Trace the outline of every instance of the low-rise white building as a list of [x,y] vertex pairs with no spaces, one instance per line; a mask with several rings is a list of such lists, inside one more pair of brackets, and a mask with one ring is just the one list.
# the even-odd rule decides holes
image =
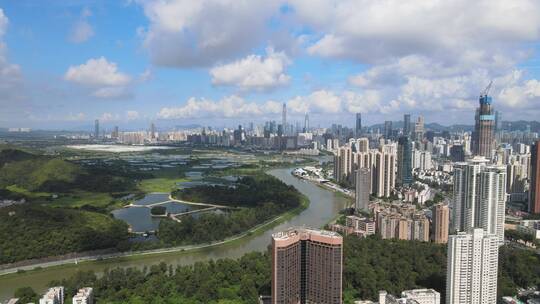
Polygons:
[[369,300],[360,300],[353,302],[356,304],[440,304],[440,293],[432,289],[415,289],[413,290],[406,290],[401,293],[401,298],[389,294],[385,291],[379,291],[379,295],[378,302],[374,302]]
[[39,304],[64,304],[64,288],[63,286],[59,286],[57,287],[53,287],[49,289],[39,301]]
[[93,288],[87,287],[79,289],[78,293],[73,297],[72,302],[74,304],[92,304],[94,303],[93,298]]

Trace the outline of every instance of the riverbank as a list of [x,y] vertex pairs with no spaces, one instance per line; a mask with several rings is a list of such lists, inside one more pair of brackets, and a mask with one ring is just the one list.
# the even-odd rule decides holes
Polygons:
[[94,271],[99,275],[107,269],[136,267],[141,269],[164,262],[174,267],[182,265],[191,265],[197,262],[227,258],[239,258],[247,253],[255,251],[261,252],[266,251],[271,239],[272,234],[286,229],[292,226],[323,227],[326,223],[337,215],[349,202],[335,193],[316,186],[308,182],[297,179],[290,174],[291,168],[286,169],[272,169],[268,173],[276,177],[285,183],[294,187],[305,197],[302,210],[292,210],[271,222],[255,227],[243,237],[235,240],[229,240],[227,243],[201,246],[189,250],[143,254],[105,259],[99,259],[67,264],[46,267],[38,270],[7,274],[0,277],[0,302],[8,299],[18,287],[29,286],[39,292],[43,292],[51,280],[61,280],[69,277],[80,271]]
[[138,256],[153,255],[181,252],[186,252],[196,250],[227,244],[263,231],[281,223],[293,217],[309,207],[309,198],[302,196],[301,205],[278,216],[254,227],[242,233],[223,240],[205,244],[198,244],[147,250],[127,252],[122,252],[105,254],[91,255],[48,262],[40,263],[0,270],[0,276],[23,272],[36,271],[42,270],[45,268],[59,266],[69,264],[76,264],[92,261],[125,258],[133,258]]

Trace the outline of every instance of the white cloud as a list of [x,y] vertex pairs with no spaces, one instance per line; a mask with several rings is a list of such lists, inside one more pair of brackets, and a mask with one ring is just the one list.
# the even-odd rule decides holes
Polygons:
[[540,2],[532,0],[489,0],[472,1],[465,0],[447,1],[355,0],[291,0],[292,4],[299,20],[312,28],[321,38],[316,40],[307,50],[312,54],[328,57],[334,57],[352,59],[365,63],[376,63],[392,58],[398,58],[410,55],[424,55],[448,62],[459,62],[474,54],[484,62],[495,63],[498,56],[514,52],[512,43],[537,40],[540,35]]
[[533,79],[521,81],[521,73],[516,71],[513,75],[509,76],[516,81],[501,90],[497,97],[502,103],[510,109],[521,109],[538,111],[540,103],[540,81]]
[[82,121],[86,120],[86,114],[82,112],[78,113],[69,113],[65,118],[65,120],[70,121]]
[[143,37],[143,45],[147,50],[153,63],[162,66],[187,67],[208,66],[220,61],[234,58],[252,49],[267,36],[267,25],[270,17],[278,12],[280,2],[259,0],[201,0],[197,1],[187,0],[139,0],[150,23],[149,27],[138,31]]
[[302,113],[337,113],[342,111],[342,99],[333,92],[323,90],[319,90],[314,92],[307,96],[298,96],[290,100],[287,105],[293,112]]
[[4,43],[3,38],[7,30],[9,21],[1,7],[0,10],[0,105],[5,106],[12,106],[25,97],[22,95],[23,77],[20,66],[9,62],[7,56],[7,45]]
[[133,110],[130,110],[126,112],[126,116],[127,120],[135,120],[139,118],[139,114],[138,112]]
[[7,29],[8,23],[8,19],[6,15],[4,14],[3,9],[0,8],[0,37],[2,37],[5,33]]
[[167,107],[161,109],[158,115],[159,118],[168,119],[193,118],[237,118],[259,116],[267,114],[278,114],[281,110],[281,104],[274,101],[269,101],[263,104],[259,104],[255,102],[248,102],[236,95],[225,97],[218,101],[214,101],[206,99],[202,99],[190,98],[184,106],[171,108]]
[[116,63],[110,62],[104,57],[93,59],[89,59],[86,63],[76,66],[70,66],[64,76],[65,80],[88,86],[123,86],[128,84],[131,80],[129,75],[119,72]]
[[86,20],[93,14],[88,8],[84,8],[81,13],[80,17],[75,23],[72,28],[69,36],[69,40],[74,43],[80,43],[85,42],[91,38],[94,34],[94,30],[90,23]]
[[70,41],[74,43],[80,43],[84,42],[88,40],[94,35],[94,31],[91,25],[85,20],[81,20],[76,23],[73,28],[70,34]]
[[107,122],[116,121],[120,120],[120,116],[117,114],[113,114],[109,112],[104,112],[99,118],[100,122]]
[[104,87],[96,90],[92,93],[93,96],[98,98],[111,99],[128,99],[132,97],[132,93],[131,92],[128,88],[124,87]]
[[215,67],[210,70],[210,74],[212,77],[212,84],[217,85],[235,86],[243,90],[261,90],[273,88],[284,85],[289,83],[290,77],[285,72],[286,66],[290,64],[290,60],[284,52],[275,52],[271,47],[266,50],[266,57],[255,55],[250,55],[245,58],[226,64]]
[[124,99],[131,98],[132,94],[129,85],[131,84],[132,80],[130,76],[117,70],[118,69],[116,63],[110,62],[104,57],[93,59],[89,59],[86,63],[76,66],[70,66],[64,76],[65,80],[84,86],[93,90],[92,94],[94,97],[108,99]]

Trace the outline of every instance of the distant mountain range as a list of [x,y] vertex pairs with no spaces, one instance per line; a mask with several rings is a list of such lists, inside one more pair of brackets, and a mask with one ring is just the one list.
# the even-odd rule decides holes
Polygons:
[[[540,122],[536,121],[525,121],[521,120],[519,121],[503,121],[502,126],[503,130],[512,131],[525,131],[530,125],[530,132],[540,132]],[[474,129],[474,125],[459,124],[455,124],[447,126],[442,125],[438,123],[427,123],[424,128],[431,130],[439,132],[446,131],[452,132],[467,131],[471,131]],[[403,121],[398,121],[396,122],[392,122],[392,129],[403,128]],[[370,128],[379,129],[384,129],[384,124],[377,124],[370,126]]]

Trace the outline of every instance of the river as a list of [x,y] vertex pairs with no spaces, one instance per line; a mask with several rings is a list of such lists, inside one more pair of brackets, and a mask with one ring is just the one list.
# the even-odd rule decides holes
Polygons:
[[304,226],[318,228],[323,226],[336,216],[347,204],[347,199],[335,193],[317,186],[309,182],[295,178],[290,173],[292,169],[275,169],[268,172],[287,184],[292,185],[311,200],[309,207],[297,216],[262,233],[247,237],[227,244],[219,245],[194,251],[138,256],[134,258],[120,258],[54,267],[18,274],[0,276],[0,302],[4,301],[11,297],[16,289],[23,286],[31,286],[37,293],[42,293],[50,280],[60,280],[71,276],[78,271],[87,271],[92,270],[99,273],[108,268],[121,267],[141,267],[153,265],[162,262],[174,265],[183,265],[192,264],[198,261],[203,261],[211,259],[230,258],[238,258],[249,252],[266,250],[270,242],[271,234],[288,228],[292,226]]

